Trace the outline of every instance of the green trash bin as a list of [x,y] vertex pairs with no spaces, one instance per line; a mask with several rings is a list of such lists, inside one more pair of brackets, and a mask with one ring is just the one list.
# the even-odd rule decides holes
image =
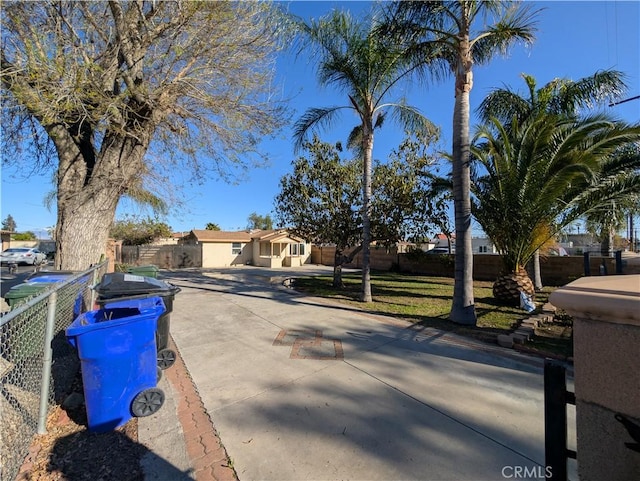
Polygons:
[[[6,357],[10,361],[17,364],[28,359],[37,357],[42,353],[44,348],[45,328],[45,322],[38,322],[37,320],[27,319],[25,324],[20,330],[9,337],[6,349]],[[5,300],[11,309],[15,309],[32,297],[34,297],[51,288],[52,284],[42,283],[35,284],[20,284],[15,286],[6,293]]]
[[5,300],[11,309],[15,308],[26,301],[28,299],[36,296],[53,285],[48,283],[26,283],[24,284],[20,284],[15,286],[8,291],[5,296]]
[[157,278],[159,270],[157,266],[153,265],[144,265],[142,266],[135,266],[127,268],[127,273],[146,277]]

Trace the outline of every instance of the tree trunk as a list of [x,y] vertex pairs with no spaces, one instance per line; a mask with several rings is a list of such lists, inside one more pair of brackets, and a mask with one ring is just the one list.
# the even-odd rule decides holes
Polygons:
[[146,153],[153,130],[152,122],[147,122],[147,131],[138,130],[140,137],[135,139],[115,133],[105,133],[100,153],[95,152],[90,131],[80,139],[74,138],[64,129],[53,127],[50,132],[58,153],[57,192],[56,258],[55,265],[57,269],[72,270],[84,270],[99,262],[102,255],[106,253],[106,245],[119,199],[129,186],[136,183],[143,168],[143,158]]
[[608,257],[612,257],[614,256],[615,240],[615,229],[611,226],[608,230],[608,246],[607,255]]
[[[456,323],[467,325],[475,325],[477,321],[474,303],[473,280],[473,256],[471,234],[470,168],[469,167],[470,150],[469,131],[469,96],[472,85],[471,58],[464,62],[464,58],[461,54],[461,62],[462,66],[456,74],[456,84],[453,126],[453,186],[455,221],[456,245],[453,300],[449,319]],[[463,52],[468,52],[468,47],[464,47]]]
[[536,250],[534,254],[533,261],[534,282],[534,286],[536,291],[541,291],[543,287],[542,282],[541,276],[540,259],[540,255],[539,250]]
[[372,180],[372,162],[373,136],[372,125],[368,125],[365,121],[363,124],[363,142],[364,146],[363,173],[363,235],[362,250],[363,254],[362,277],[362,287],[361,300],[366,303],[372,301],[370,269],[370,254],[371,232],[370,218],[371,210]]
[[334,258],[333,287],[338,288],[343,288],[344,286],[342,279],[342,267],[343,265],[351,263],[357,254],[363,249],[363,245],[361,244],[354,249],[348,256],[343,254],[344,249],[340,247],[336,247]]
[[57,269],[82,271],[99,262],[102,255],[106,253],[109,231],[113,221],[119,196],[115,196],[111,188],[107,188],[89,195],[80,195],[81,200],[72,204],[67,204],[58,209],[56,232],[56,252],[55,265]]
[[334,257],[333,281],[332,286],[335,288],[342,288],[344,287],[342,279],[342,271],[343,255],[341,249],[336,248]]
[[533,299],[535,295],[535,288],[525,269],[519,266],[515,272],[502,275],[494,282],[493,289],[494,298],[499,301],[508,305],[515,306],[520,306],[520,292],[523,292]]
[[635,239],[634,226],[634,214],[633,212],[629,212],[628,216],[629,230],[630,249],[631,253],[636,251],[636,245],[637,239]]

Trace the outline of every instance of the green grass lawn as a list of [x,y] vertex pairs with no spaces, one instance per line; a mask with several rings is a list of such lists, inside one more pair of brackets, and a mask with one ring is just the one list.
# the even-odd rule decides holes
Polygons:
[[[332,287],[332,277],[326,276],[295,279],[295,289],[319,297],[335,299],[342,303],[373,313],[396,317],[426,326],[448,331],[494,343],[497,335],[510,333],[519,321],[530,316],[524,310],[503,305],[495,301],[492,292],[492,282],[474,281],[475,307],[478,321],[476,326],[460,326],[448,320],[453,294],[454,279],[385,272],[372,272],[372,289],[373,303],[365,304],[359,301],[361,286],[361,274],[343,274],[344,289],[338,290]],[[536,305],[541,306],[547,302],[549,295],[555,288],[546,287],[535,297]],[[559,351],[566,352],[566,342],[561,343]]]

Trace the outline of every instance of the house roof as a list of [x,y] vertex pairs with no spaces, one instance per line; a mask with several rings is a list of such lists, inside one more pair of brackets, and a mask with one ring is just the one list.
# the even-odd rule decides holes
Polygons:
[[277,243],[300,243],[304,241],[297,237],[290,235],[286,229],[277,229],[275,230],[269,230],[261,231],[252,237],[252,239],[262,242]]
[[245,230],[243,231],[225,231],[203,230],[193,230],[189,233],[194,236],[198,241],[205,242],[244,242],[246,243],[251,242],[252,238],[250,233]]
[[225,243],[232,242],[241,242],[248,243],[254,240],[261,242],[278,243],[298,243],[303,242],[303,240],[290,235],[286,229],[273,229],[269,230],[254,230],[232,231],[192,230],[191,233],[199,242],[221,242]]

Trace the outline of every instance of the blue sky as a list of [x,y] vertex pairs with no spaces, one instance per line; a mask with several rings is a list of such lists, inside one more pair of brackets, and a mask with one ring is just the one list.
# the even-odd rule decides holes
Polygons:
[[[629,89],[625,98],[640,95],[640,1],[610,1],[604,2],[578,1],[572,2],[540,2],[535,5],[545,8],[538,17],[537,40],[528,47],[519,45],[512,49],[508,58],[497,58],[489,65],[475,68],[471,103],[472,111],[493,88],[508,86],[522,91],[524,83],[520,77],[521,72],[533,75],[541,86],[556,77],[581,78],[603,69],[613,68],[625,72]],[[248,217],[253,211],[265,216],[275,209],[273,200],[279,189],[279,179],[291,171],[291,162],[295,159],[290,130],[288,126],[274,140],[264,141],[262,148],[269,155],[270,163],[267,167],[250,171],[240,183],[231,185],[215,178],[206,179],[201,184],[188,186],[181,193],[184,206],[172,209],[165,221],[176,231],[204,228],[208,222],[214,222],[224,230],[236,230],[246,227]],[[24,161],[25,171],[3,168],[0,213],[2,220],[11,213],[20,231],[31,230],[40,235],[56,222],[55,206],[49,211],[44,205],[44,197],[52,189],[51,174],[33,175]],[[318,87],[312,61],[285,51],[278,60],[276,81],[286,97],[291,98],[292,123],[308,108],[346,104],[332,89]],[[407,100],[442,128],[442,147],[450,150],[453,107],[453,80],[449,79],[437,85],[407,85],[405,93]],[[297,2],[290,3],[290,12],[306,17],[319,17],[334,8],[347,8],[356,16],[368,9],[368,2]],[[402,132],[389,122],[375,136],[374,157],[384,159],[389,151],[398,145]],[[640,99],[607,108],[620,119],[630,122],[640,122]],[[355,120],[346,113],[342,125],[321,134],[323,140],[333,142],[345,139]],[[128,213],[147,215],[139,208],[124,201],[118,209],[118,216]]]

